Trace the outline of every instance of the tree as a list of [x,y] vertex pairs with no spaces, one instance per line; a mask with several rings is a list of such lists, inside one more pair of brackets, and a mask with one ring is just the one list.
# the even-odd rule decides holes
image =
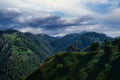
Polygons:
[[73,52],[75,51],[75,47],[72,45],[71,44],[68,48],[68,51]]
[[58,69],[62,69],[64,67],[63,64],[58,64],[57,67]]
[[120,52],[120,38],[116,38],[112,43],[117,49],[118,52]]
[[111,54],[115,51],[112,49],[114,49],[112,45],[108,40],[104,40],[104,45],[103,49],[104,47],[104,52],[107,54]]
[[100,47],[100,43],[98,42],[93,42],[90,47],[90,51],[99,51]]

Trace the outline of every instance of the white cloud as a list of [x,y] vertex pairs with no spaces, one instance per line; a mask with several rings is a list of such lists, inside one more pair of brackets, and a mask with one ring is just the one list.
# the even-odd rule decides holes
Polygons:
[[96,4],[95,3],[99,4],[102,3],[107,3],[111,1],[107,0],[81,0],[84,2]]
[[107,31],[103,32],[109,36],[116,37],[118,37],[119,36],[120,38],[120,30],[111,30],[113,31],[108,30]]
[[96,16],[96,21],[100,23],[99,24],[103,27],[105,27],[111,29],[119,29],[120,31],[120,8],[115,8],[117,9],[114,9],[103,15],[100,15]]
[[24,11],[32,13],[36,13],[35,14],[38,12],[39,12],[38,14],[40,13],[55,12],[62,12],[66,14],[74,16],[75,15],[79,16],[82,15],[87,15],[92,14],[92,12],[86,8],[87,7],[83,5],[80,0],[48,0],[50,1],[42,0],[18,0],[12,1],[14,0],[9,0],[5,1],[5,0],[4,1],[0,0],[0,5],[5,5],[1,7],[13,8],[17,8]]
[[120,8],[116,8],[118,9],[110,10],[112,11],[102,17],[103,19],[103,21],[105,21],[109,23],[110,25],[111,23],[115,25],[116,24],[120,24]]
[[40,28],[35,28],[28,27],[24,28],[18,29],[19,31],[24,32],[31,32],[35,34],[42,33],[43,33],[42,29]]

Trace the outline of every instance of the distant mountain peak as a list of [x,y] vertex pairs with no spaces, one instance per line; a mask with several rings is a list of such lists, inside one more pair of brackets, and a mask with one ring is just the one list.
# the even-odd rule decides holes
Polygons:
[[88,32],[89,31],[82,31],[81,34],[84,34]]

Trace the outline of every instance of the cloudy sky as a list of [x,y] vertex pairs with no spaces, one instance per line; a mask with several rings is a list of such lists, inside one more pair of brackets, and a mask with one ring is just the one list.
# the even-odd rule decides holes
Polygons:
[[75,33],[79,33],[83,31],[94,31],[104,33],[110,36],[117,37],[115,36],[120,36],[120,0],[0,0],[0,30],[10,29],[13,28],[23,32],[31,32],[36,34],[37,33],[42,33],[51,35],[56,36],[62,36],[66,34]]

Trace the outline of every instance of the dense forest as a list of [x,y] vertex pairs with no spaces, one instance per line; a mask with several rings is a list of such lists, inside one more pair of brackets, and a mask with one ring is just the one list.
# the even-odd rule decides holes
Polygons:
[[89,48],[88,51],[84,52],[75,52],[75,48],[76,49],[74,46],[70,46],[68,49],[70,50],[67,52],[61,52],[57,54],[54,56],[47,58],[43,64],[41,64],[40,68],[28,77],[26,80],[120,80],[120,75],[119,77],[120,71],[120,38],[117,38],[112,41],[104,40],[105,41],[101,44],[98,42],[93,42]]

